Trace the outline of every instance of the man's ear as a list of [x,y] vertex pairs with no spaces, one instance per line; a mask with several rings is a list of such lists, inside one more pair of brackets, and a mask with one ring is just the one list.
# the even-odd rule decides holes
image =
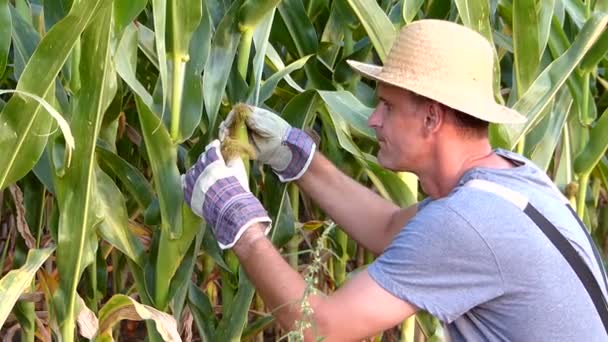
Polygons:
[[424,125],[426,129],[433,132],[438,130],[443,122],[445,114],[445,110],[442,105],[434,101],[430,102],[427,107],[426,114],[424,120]]

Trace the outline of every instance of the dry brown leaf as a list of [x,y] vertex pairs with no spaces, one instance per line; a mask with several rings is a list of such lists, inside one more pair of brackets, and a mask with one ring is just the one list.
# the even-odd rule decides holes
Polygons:
[[29,227],[25,218],[25,208],[23,202],[23,194],[21,190],[17,185],[14,184],[8,187],[12,196],[16,211],[16,227],[18,231],[23,238],[27,247],[32,249],[36,247],[36,241],[32,235],[30,231]]

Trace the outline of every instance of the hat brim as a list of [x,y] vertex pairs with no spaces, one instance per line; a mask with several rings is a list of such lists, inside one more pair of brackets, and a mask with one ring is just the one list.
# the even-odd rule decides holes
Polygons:
[[456,97],[447,98],[420,88],[413,84],[409,84],[403,81],[397,81],[382,75],[383,67],[352,60],[347,60],[347,62],[353,70],[365,77],[376,81],[384,83],[413,92],[439,102],[447,106],[458,110],[462,112],[491,123],[504,124],[522,124],[526,122],[527,118],[511,108],[501,105],[493,101],[485,101],[478,99],[474,101],[463,101],[462,97],[458,97],[460,101],[456,101]]

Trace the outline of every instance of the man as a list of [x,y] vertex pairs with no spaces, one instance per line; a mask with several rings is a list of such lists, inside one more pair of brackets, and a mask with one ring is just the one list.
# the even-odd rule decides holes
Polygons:
[[[349,61],[352,67],[365,76],[378,81],[379,104],[369,119],[369,125],[375,129],[379,144],[378,161],[384,168],[414,172],[428,198],[416,206],[402,209],[383,199],[343,174],[316,150],[312,140],[274,114],[256,107],[247,122],[259,160],[272,168],[282,181],[293,181],[355,240],[379,256],[367,269],[357,274],[336,292],[328,296],[314,296],[309,299],[314,311],[314,326],[307,337],[322,336],[328,341],[357,341],[394,326],[422,308],[448,324],[448,332],[451,340],[570,341],[606,341],[608,337],[587,291],[566,260],[518,204],[534,205],[566,237],[590,269],[604,295],[606,290],[602,271],[595,259],[590,242],[572,213],[566,209],[563,198],[543,172],[522,156],[503,150],[492,150],[488,140],[488,123],[522,123],[525,117],[494,102],[492,89],[493,51],[489,43],[475,32],[457,24],[434,20],[421,20],[406,26],[399,35],[383,67]],[[212,226],[222,248],[233,248],[259,293],[283,327],[290,328],[301,315],[299,303],[305,288],[303,278],[288,265],[266,237],[270,219],[258,200],[251,194],[238,162],[225,163],[218,149],[220,141],[214,141],[185,177],[184,186],[187,203]],[[232,113],[222,127],[230,124]]]

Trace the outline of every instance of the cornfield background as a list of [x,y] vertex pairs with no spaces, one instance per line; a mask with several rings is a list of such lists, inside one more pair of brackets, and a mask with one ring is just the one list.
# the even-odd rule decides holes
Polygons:
[[[608,225],[608,159],[604,156],[608,143],[608,98],[606,74],[608,43],[608,1],[552,0],[179,0],[0,0],[0,283],[0,335],[7,340],[35,341],[88,339],[101,340],[196,340],[215,341],[299,339],[297,332],[280,331],[231,253],[219,250],[209,229],[183,203],[179,178],[214,137],[220,122],[235,103],[244,102],[273,109],[293,125],[315,133],[321,151],[346,173],[403,207],[423,198],[414,175],[381,170],[373,156],[377,147],[373,131],[365,125],[374,105],[375,84],[357,77],[344,62],[348,59],[382,63],[398,31],[405,24],[422,18],[437,18],[460,22],[482,33],[496,46],[495,97],[530,118],[526,125],[490,127],[493,146],[516,150],[536,162],[571,200],[606,256]],[[252,161],[250,184],[273,218],[272,240],[293,267],[310,276],[310,284],[329,294],[375,257],[352,241],[293,185],[281,184],[273,173]],[[442,341],[443,332],[438,320],[423,312],[395,328],[373,338],[377,341]]]

